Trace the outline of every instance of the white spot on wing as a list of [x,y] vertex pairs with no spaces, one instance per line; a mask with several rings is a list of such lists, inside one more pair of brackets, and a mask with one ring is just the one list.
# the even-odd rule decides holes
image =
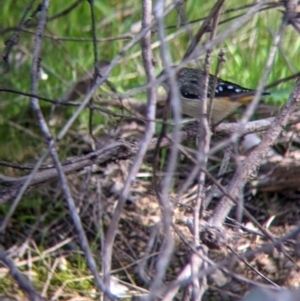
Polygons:
[[226,87],[229,89],[233,89],[233,86],[229,85]]
[[242,90],[238,88],[236,88],[235,91],[236,93],[240,93]]

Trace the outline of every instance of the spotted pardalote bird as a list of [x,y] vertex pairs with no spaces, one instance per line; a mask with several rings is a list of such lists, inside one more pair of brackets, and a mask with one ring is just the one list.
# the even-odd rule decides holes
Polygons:
[[[231,82],[217,78],[211,110],[211,124],[217,124],[236,110],[240,106],[252,100],[253,97],[256,91],[251,89],[245,88]],[[182,113],[194,118],[199,118],[199,110],[200,112],[199,104],[201,92],[203,88],[203,82],[204,72],[201,70],[189,68],[183,68],[178,71],[176,76],[181,97],[182,107]],[[208,86],[208,99],[209,99],[213,89],[215,76],[210,74],[209,73]],[[166,91],[169,92],[169,87],[168,82],[166,79],[162,84]],[[264,92],[263,95],[267,95],[270,93]],[[164,71],[159,76],[165,75]]]

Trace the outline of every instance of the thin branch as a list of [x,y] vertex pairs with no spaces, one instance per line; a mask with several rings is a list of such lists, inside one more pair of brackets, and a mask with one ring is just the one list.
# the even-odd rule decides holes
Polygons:
[[47,17],[47,23],[56,19],[62,16],[65,16],[78,6],[82,1],[83,3],[83,0],[76,0],[75,2],[69,5],[70,6],[66,8],[60,12],[57,13],[49,17]]
[[[5,215],[0,227],[0,233],[4,233],[8,224],[20,201],[25,192],[29,186],[33,184],[32,182],[34,177],[36,175],[39,168],[42,163],[46,158],[49,154],[50,153],[46,150],[44,153],[37,162],[34,167],[32,171],[26,178],[19,190],[8,211]],[[0,198],[1,200],[1,195]]]
[[[79,37],[66,37],[54,35],[43,33],[43,37],[46,38],[57,41],[76,42],[90,42],[94,40],[93,38]],[[96,42],[104,42],[115,41],[132,39],[133,38],[133,34],[128,33],[115,37],[111,36],[111,37],[100,38],[96,38]],[[26,29],[21,29],[21,31],[25,33],[34,34],[34,31],[33,31]]]
[[[156,267],[156,272],[152,280],[150,287],[150,293],[147,299],[152,301],[157,299],[160,295],[164,278],[173,252],[174,245],[173,236],[171,231],[172,219],[172,207],[169,198],[169,190],[171,185],[174,172],[176,167],[178,155],[178,146],[180,142],[180,136],[181,106],[179,94],[175,76],[171,66],[172,65],[170,55],[165,41],[164,22],[163,17],[165,13],[164,8],[164,0],[158,0],[155,4],[154,11],[153,11],[156,23],[157,21],[158,36],[160,43],[160,51],[163,64],[170,86],[171,103],[170,103],[173,115],[174,125],[172,133],[174,137],[174,145],[171,150],[166,168],[166,176],[162,179],[161,188],[161,193],[158,197],[162,212],[162,218],[161,220],[165,237],[163,246],[157,260]],[[160,139],[160,146],[162,142]]]
[[225,0],[218,0],[213,7],[208,15],[204,20],[199,29],[193,38],[190,44],[183,57],[182,61],[186,60],[195,50],[203,35],[208,29],[208,27],[211,21],[218,13],[224,1]]
[[264,87],[264,90],[267,90],[276,86],[280,85],[280,84],[294,79],[299,77],[300,76],[300,72],[298,72],[296,73],[291,75],[284,78],[282,78],[273,82],[269,84]]
[[[199,97],[200,106],[199,115],[200,116],[199,123],[199,137],[197,140],[198,144],[197,159],[197,165],[199,168],[207,165],[209,146],[210,148],[211,133],[208,121],[208,113],[207,115],[208,103],[207,95],[208,87],[208,81],[212,50],[208,50],[206,54],[205,60],[203,82],[203,88]],[[198,176],[197,196],[194,203],[193,222],[193,244],[196,249],[200,244],[199,232],[200,234],[199,219],[203,217],[199,213],[203,212],[205,195],[205,173],[200,169]],[[208,20],[203,22],[202,26],[208,26],[208,24],[212,23],[210,36],[210,40],[214,39],[218,23],[221,8],[224,1],[222,0],[218,0],[212,9],[209,15]],[[207,287],[207,280],[204,276],[201,280],[197,277],[193,277],[192,286],[193,301],[201,300],[204,293]],[[207,265],[201,260],[202,259],[194,254],[190,258],[191,264],[191,271],[192,275],[197,275],[200,268],[203,268]],[[192,47],[186,52],[185,57],[188,57],[194,50]],[[194,42],[195,44],[199,37],[196,35]],[[201,33],[201,29],[197,34]],[[202,252],[206,252],[204,249]],[[195,49],[196,44],[194,46]]]
[[[276,118],[273,123],[267,131],[264,136],[261,143],[253,150],[243,163],[241,168],[236,172],[231,182],[228,187],[227,192],[230,195],[235,199],[240,193],[241,189],[246,182],[249,178],[251,176],[257,172],[259,166],[264,158],[270,147],[275,141],[282,130],[283,127],[287,124],[288,118],[291,113],[295,108],[300,101],[300,77],[296,83],[295,89],[294,90]],[[216,226],[221,226],[221,225],[231,209],[234,204],[230,199],[224,198],[219,204],[215,210],[214,213],[210,219],[210,224]]]
[[24,291],[27,295],[31,301],[45,301],[48,300],[44,298],[40,295],[36,293],[36,292],[29,281],[25,276],[21,274],[11,259],[7,257],[4,251],[0,250],[0,261],[1,261],[7,266],[12,277],[17,283],[22,291]]
[[[288,119],[288,114],[292,113],[297,102],[297,97],[299,97],[297,89],[299,84],[296,84],[294,91],[291,95],[279,114],[275,119],[273,127],[268,130],[259,146],[255,149],[237,170],[235,175],[228,187],[228,194],[236,198],[241,195],[240,192],[242,188],[245,184],[249,177],[261,163],[269,148],[275,141]],[[265,71],[258,86],[256,94],[254,98],[244,114],[241,121],[240,128],[242,130],[245,123],[253,113],[256,106],[263,91],[263,88],[266,81],[275,57],[276,52],[283,33],[288,23],[288,14],[286,14],[283,19],[277,34],[273,39],[273,44],[270,50],[266,64]],[[210,220],[211,225],[220,226],[231,209],[233,205],[232,201],[225,197],[219,204],[215,210],[213,215]],[[239,135],[239,129],[231,138],[230,140],[235,141]]]
[[18,26],[15,28],[14,32],[10,38],[5,42],[5,48],[3,52],[1,53],[0,54],[2,60],[3,60],[5,68],[4,68],[6,72],[9,70],[9,56],[14,46],[18,44],[19,38],[19,34],[23,27],[25,26],[29,19],[26,19],[26,17],[33,4],[35,0],[31,0],[31,1],[26,7],[24,10],[23,15],[20,21]]
[[[95,19],[94,4],[94,0],[88,0],[90,7],[91,20],[92,28],[93,45],[94,63],[94,73],[93,82],[95,82],[97,78],[97,77],[101,77],[99,65],[98,67],[98,56],[97,43],[96,38],[97,40],[96,30]],[[89,113],[89,118],[88,127],[90,136],[95,140],[92,130],[93,128],[92,120],[93,122],[93,114],[94,110],[90,108]],[[92,97],[89,101],[89,105],[93,106],[93,99]]]
[[[113,299],[115,298],[104,285],[101,280],[93,257],[82,225],[69,187],[67,181],[65,174],[63,172],[61,164],[55,148],[55,142],[50,132],[40,107],[37,99],[32,97],[30,100],[31,107],[37,119],[40,128],[47,142],[49,152],[55,165],[65,198],[69,208],[70,214],[72,218],[78,234],[82,249],[84,251],[87,263],[94,277],[94,281],[98,288]],[[38,83],[38,75],[40,59],[39,58],[42,41],[42,35],[46,22],[47,11],[49,4],[49,0],[43,0],[41,7],[41,12],[34,41],[34,45],[30,76],[30,93],[36,94]]]
[[[153,121],[155,119],[156,103],[156,96],[155,87],[153,86],[147,90],[147,116],[148,122],[147,122],[144,136],[140,143],[139,148],[124,184],[122,191],[121,191],[119,199],[105,238],[105,242],[102,253],[102,261],[104,281],[106,286],[110,286],[111,263],[114,239],[116,235],[120,217],[125,203],[129,194],[131,185],[135,178],[138,172],[143,159],[146,153],[149,144],[154,133],[155,125]],[[142,52],[142,56],[148,82],[154,81],[155,77],[154,69],[152,65],[151,36],[151,31],[146,31],[142,37],[141,44]],[[143,0],[142,31],[149,27],[151,23],[152,5],[151,0]]]
[[[110,63],[105,72],[103,72],[102,77],[98,77],[95,83],[91,88],[84,98],[81,104],[72,116],[65,125],[64,127],[57,136],[57,139],[61,139],[66,133],[73,123],[77,118],[81,112],[86,106],[88,104],[89,100],[96,91],[99,86],[105,81],[106,81],[108,76],[113,68],[128,50],[147,34],[150,30],[155,24],[155,22],[151,22],[151,24],[145,27],[130,41],[123,47],[113,59]],[[179,0],[173,3],[164,11],[164,15],[165,15],[174,8],[176,4]],[[152,80],[147,86],[147,88],[151,88],[156,80]]]
[[[47,20],[45,21],[52,21],[62,16],[64,16],[68,14],[69,13],[80,4],[83,0],[76,0],[75,2],[68,7],[62,11],[53,15],[54,16],[47,17]],[[4,28],[4,29],[0,31],[0,35],[2,35],[10,31],[13,31],[17,29],[17,27],[7,27],[9,28]],[[34,27],[38,25],[38,23],[36,22],[29,22],[29,21],[26,23],[26,27]],[[30,18],[29,20],[30,20],[34,18]]]
[[[138,146],[139,142],[133,141],[129,143],[121,142],[113,143],[97,151],[88,153],[88,154],[70,159],[66,161],[62,164],[63,172],[67,174],[80,170],[87,166],[94,164],[105,164],[117,160],[125,160],[137,154]],[[30,185],[31,187],[57,178],[57,171],[53,166],[49,165],[42,167],[45,169],[33,175]],[[275,118],[266,119],[248,122],[245,126],[242,136],[251,133],[259,132],[268,130],[274,122]],[[0,185],[12,188],[19,189],[27,179],[28,175],[17,178],[0,175]],[[228,135],[234,133],[238,129],[239,125],[238,123],[220,123],[215,129],[215,135]],[[185,128],[180,132],[181,141],[197,138],[199,136],[198,129],[199,127],[197,123]],[[163,138],[160,144],[160,148],[173,146],[173,142],[172,133]],[[300,111],[290,114],[287,124],[291,125],[300,122]],[[158,138],[152,138],[152,139],[148,147],[148,151],[156,150]],[[0,161],[0,165],[7,166],[20,169],[22,166],[15,166],[8,162]],[[184,184],[181,189],[177,194],[179,199],[186,188]],[[208,155],[213,155],[220,149],[212,149]],[[0,204],[1,203],[5,202],[8,198],[1,198],[4,195],[0,195]],[[33,170],[34,166],[25,165],[25,168]]]
[[254,6],[245,14],[239,18],[232,24],[226,29],[216,36],[213,40],[205,42],[199,49],[196,49],[188,56],[185,59],[179,67],[180,67],[185,64],[189,61],[196,59],[207,51],[207,50],[212,49],[219,43],[223,41],[227,37],[231,34],[233,33],[251,18],[254,14],[258,12],[261,7],[261,6],[265,4],[267,0],[264,0],[260,1]]

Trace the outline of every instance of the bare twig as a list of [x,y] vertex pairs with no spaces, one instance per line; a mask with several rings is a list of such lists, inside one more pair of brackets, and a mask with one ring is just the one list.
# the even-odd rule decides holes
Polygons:
[[155,5],[153,12],[157,23],[158,35],[160,42],[160,48],[164,69],[168,78],[169,84],[170,85],[171,105],[174,121],[173,133],[174,139],[174,146],[171,150],[166,169],[166,176],[163,178],[161,188],[161,193],[158,197],[162,210],[162,222],[165,239],[162,249],[157,261],[155,275],[150,286],[150,293],[147,299],[152,301],[157,299],[161,292],[163,280],[165,276],[171,257],[173,250],[173,236],[171,231],[172,219],[172,207],[168,196],[173,174],[175,170],[178,156],[178,146],[180,142],[180,137],[179,133],[180,129],[181,111],[181,106],[178,88],[176,82],[175,74],[171,66],[171,61],[165,40],[164,25],[163,19],[164,13],[164,1],[158,0]]
[[14,32],[10,38],[5,42],[5,48],[3,52],[1,54],[0,52],[0,56],[4,63],[5,68],[4,68],[6,72],[9,70],[9,56],[13,48],[17,43],[18,45],[19,38],[19,34],[23,27],[25,26],[28,21],[28,18],[26,21],[26,17],[34,2],[34,0],[31,0],[30,2],[24,10],[23,15],[20,21],[18,26],[15,28]]
[[[274,126],[267,131],[262,142],[249,156],[238,169],[228,188],[228,193],[235,198],[241,195],[240,192],[243,187],[250,176],[260,164],[266,153],[270,145],[274,143],[281,130],[281,127],[285,125],[288,119],[288,115],[293,111],[298,100],[296,99],[299,97],[297,83],[294,91],[282,109],[280,114],[276,118],[274,122]],[[266,68],[258,86],[256,94],[253,99],[242,118],[240,126],[243,128],[243,123],[245,123],[253,113],[258,102],[275,57],[276,52],[284,30],[288,23],[288,14],[286,14],[279,29],[277,34],[273,40],[273,44],[270,50],[266,64]],[[224,198],[219,204],[210,220],[210,224],[220,226],[229,212],[233,205],[233,203],[228,198]],[[231,137],[231,140],[235,141],[239,135],[239,131]]]
[[280,288],[280,286],[275,283],[268,278],[253,267],[244,259],[239,256],[239,255],[233,248],[229,247],[228,247],[234,255],[235,254],[243,263],[244,261],[244,263],[249,269],[253,271],[259,276],[267,282],[274,286],[275,287]]
[[[225,10],[224,11],[221,15],[225,15],[234,11],[242,10],[243,9],[247,9],[252,7],[256,4],[254,3],[247,5],[238,6],[234,8]],[[269,2],[265,3],[261,9],[259,9],[259,12],[271,9],[282,6],[282,4],[272,3]],[[219,24],[225,24],[235,19],[242,17],[245,13],[241,13],[239,14],[234,16],[223,20],[221,20]],[[208,16],[192,20],[189,21],[189,25],[190,25],[203,21],[207,18],[207,17]],[[166,27],[166,30],[177,28],[177,26],[176,25],[173,25]],[[182,24],[183,27],[183,25],[185,26],[187,24]]]
[[[102,77],[98,77],[94,84],[84,98],[81,104],[72,116],[67,122],[64,127],[57,136],[57,139],[60,140],[66,133],[75,120],[76,120],[81,112],[87,105],[90,99],[97,89],[107,78],[113,68],[125,53],[134,45],[148,33],[153,26],[154,26],[155,22],[151,22],[148,26],[143,27],[143,29],[130,41],[123,47],[113,59],[110,63],[105,72],[103,72]],[[173,9],[177,2],[178,1],[174,1],[174,3],[168,7],[169,8],[164,11],[164,15]],[[152,80],[152,81],[148,83],[147,88],[151,89],[156,80]]]
[[[249,178],[251,176],[257,172],[257,168],[261,163],[267,152],[269,148],[275,141],[282,129],[286,125],[288,118],[289,114],[293,111],[297,104],[300,100],[300,77],[296,83],[295,89],[291,94],[288,100],[282,108],[279,114],[275,119],[272,126],[268,130],[265,134],[263,138],[261,143],[253,150],[243,163],[241,168],[236,172],[232,180],[227,189],[228,194],[235,198],[238,196],[243,186]],[[210,220],[210,224],[215,225],[221,226],[228,213],[231,209],[233,205],[232,201],[228,198],[224,198],[219,204]]]
[[31,301],[45,301],[48,300],[44,298],[38,294],[36,292],[27,278],[19,272],[19,271],[12,260],[5,255],[4,251],[0,250],[0,261],[2,261],[9,269],[10,273],[13,278],[18,284],[21,290],[25,292],[28,296]]
[[[224,174],[227,169],[230,159],[232,152],[232,147],[228,146],[229,147],[225,148],[221,165],[218,172],[218,177],[219,177]],[[205,198],[205,209],[209,205],[216,192],[218,191],[218,187],[215,185],[214,184],[209,193]]]
[[[205,59],[203,83],[203,89],[201,89],[201,95],[199,95],[200,108],[199,117],[200,115],[199,124],[199,137],[198,141],[197,164],[200,167],[206,166],[208,158],[207,155],[209,150],[211,137],[211,133],[208,121],[207,106],[208,101],[207,97],[208,85],[208,80],[212,50],[208,50]],[[205,174],[200,168],[198,179],[197,196],[195,200],[193,217],[194,217],[193,242],[195,249],[200,245],[199,232],[200,234],[199,219],[202,218],[199,213],[204,211],[205,187]],[[202,296],[206,290],[207,282],[206,278],[198,279],[198,277],[193,277],[192,287],[193,301],[201,300]],[[214,39],[219,18],[221,8],[224,1],[222,0],[218,0],[209,15],[212,19],[212,25],[210,36],[210,40]],[[197,275],[199,269],[204,267],[204,264],[200,257],[196,256],[191,256],[191,269],[192,275]],[[193,51],[192,47],[189,54],[187,50],[186,57]],[[207,21],[207,27],[211,21]],[[206,22],[205,20],[202,25]]]
[[[139,148],[132,166],[127,177],[120,195],[119,200],[106,235],[102,253],[102,261],[104,280],[106,286],[110,286],[110,278],[113,243],[115,238],[120,217],[126,200],[130,191],[131,184],[134,180],[139,169],[152,137],[154,133],[155,123],[152,121],[155,119],[156,99],[155,87],[153,86],[148,88],[147,99],[147,117],[148,121],[146,125],[145,135],[140,143]],[[152,65],[151,39],[151,35],[150,31],[146,31],[142,37],[142,55],[148,83],[155,79],[154,69]],[[151,23],[152,5],[151,0],[143,0],[143,14],[142,23],[143,29],[149,28]]]
[[264,90],[266,90],[279,85],[280,84],[291,80],[299,77],[300,76],[300,72],[298,72],[296,73],[291,75],[284,78],[282,78],[273,82],[269,84],[264,87]]
[[[64,16],[68,14],[69,13],[80,4],[83,0],[77,0],[68,7],[62,11],[53,15],[54,16],[47,17],[47,20],[45,21],[52,21],[62,16]],[[10,31],[15,30],[18,28],[16,27],[9,27],[1,30],[0,33],[2,35]],[[26,23],[26,27],[35,27],[37,24],[37,22],[29,22],[31,21],[31,17]],[[36,13],[40,10],[38,9],[37,8]]]
[[78,6],[83,0],[76,0],[75,2],[71,4],[66,8],[60,12],[57,13],[49,17],[47,17],[47,22],[53,21],[54,20],[62,16],[65,16]]
[[[68,160],[62,164],[63,171],[65,174],[69,174],[73,172],[84,168],[93,164],[105,164],[112,161],[119,160],[124,160],[136,155],[138,147],[138,142],[133,142],[129,143],[123,142],[116,142],[118,143],[113,143],[101,149],[83,156],[76,157]],[[34,174],[30,182],[30,187],[57,178],[57,169],[50,165],[42,167],[47,170],[43,170]],[[265,131],[274,123],[275,117],[266,119],[249,122],[245,125],[242,135],[256,132]],[[11,177],[0,175],[0,185],[12,188],[13,187],[18,190],[30,176],[15,177]],[[226,135],[234,133],[238,129],[239,125],[238,123],[220,123],[215,129],[215,134],[220,135]],[[198,137],[198,123],[180,131],[181,141]],[[169,147],[173,145],[172,135],[167,135],[167,137],[163,138],[160,144],[160,148]],[[300,122],[300,112],[295,113],[290,115],[287,124],[294,124]],[[157,145],[157,138],[152,138],[151,142],[148,147],[148,151],[155,150]],[[16,166],[8,162],[0,161],[0,165],[7,166],[14,168],[22,169],[22,166]],[[179,198],[187,188],[186,183],[185,183],[177,194]],[[0,203],[4,203],[7,199],[1,193],[0,198]],[[218,148],[210,151],[208,155],[214,155]],[[34,166],[29,166],[25,165],[24,169],[34,169]],[[191,177],[196,177],[192,173]]]
[[249,8],[248,12],[236,20],[233,24],[216,36],[213,40],[205,42],[199,49],[195,49],[189,56],[188,55],[182,63],[184,64],[191,60],[198,58],[200,55],[204,54],[207,50],[211,49],[226,38],[228,36],[234,32],[248,20],[256,13],[258,12],[261,7],[261,6],[265,4],[266,0],[262,0],[250,9]]
[[[93,82],[95,82],[97,78],[97,77],[101,77],[100,70],[101,69],[97,66],[98,64],[98,60],[97,39],[96,30],[95,19],[94,4],[94,0],[89,0],[90,8],[91,19],[92,29],[93,42],[94,62],[94,73]],[[94,110],[90,108],[89,113],[89,120],[88,124],[89,132],[90,136],[94,139],[92,130],[92,126],[93,114]],[[93,99],[92,97],[89,101],[89,103],[92,107],[93,105]]]
[[201,26],[196,34],[193,38],[190,44],[183,57],[183,61],[189,57],[195,50],[195,49],[200,41],[204,33],[206,32],[211,21],[218,13],[224,1],[225,0],[218,0],[213,7],[208,15],[204,20]]
[[[219,262],[215,263],[206,257],[202,256],[202,259],[209,264],[208,268],[199,270],[197,277],[202,278],[206,276],[215,272],[216,270],[221,269],[225,273],[231,276],[247,283],[263,286],[263,284],[250,280],[244,277],[238,275],[225,268],[231,265],[231,258],[227,257],[223,260]],[[275,242],[270,243],[266,244],[261,247],[248,251],[238,256],[241,259],[253,258],[256,254],[263,253],[270,253],[274,248],[278,247],[285,242],[297,236],[300,231],[300,226],[297,226],[285,235],[275,240]],[[163,301],[168,301],[172,300],[180,287],[192,281],[191,272],[191,268],[190,264],[187,264],[175,280],[168,285],[165,290],[164,297]]]
[[[78,233],[81,246],[85,254],[88,265],[94,277],[95,282],[98,288],[113,299],[114,297],[104,285],[99,276],[95,261],[94,260],[78,214],[72,196],[65,174],[63,172],[61,164],[55,148],[55,142],[50,132],[40,107],[37,99],[32,97],[30,100],[31,107],[36,117],[42,132],[47,142],[49,151],[55,165],[65,198],[69,207],[70,213],[71,215]],[[35,37],[30,76],[30,93],[36,94],[38,83],[39,57],[42,40],[42,34],[46,21],[47,11],[49,3],[49,0],[44,0],[41,5],[41,15],[38,24]]]
[[[32,181],[38,170],[43,161],[45,160],[49,153],[47,150],[44,153],[35,165],[31,173],[27,176],[19,190],[17,195],[12,203],[1,224],[0,231],[3,234],[5,231],[10,219],[15,211],[19,203],[27,188],[31,185],[32,185]],[[0,198],[1,200],[1,195]]]
[[[57,35],[43,33],[43,37],[49,39],[56,41],[78,42],[90,42],[94,40],[93,38],[79,37],[58,36]],[[96,42],[107,42],[112,41],[125,40],[132,39],[133,37],[133,35],[129,33],[118,36],[114,36],[102,38],[96,38]],[[34,31],[26,29],[22,29],[21,31],[25,33],[32,34],[34,34]]]

